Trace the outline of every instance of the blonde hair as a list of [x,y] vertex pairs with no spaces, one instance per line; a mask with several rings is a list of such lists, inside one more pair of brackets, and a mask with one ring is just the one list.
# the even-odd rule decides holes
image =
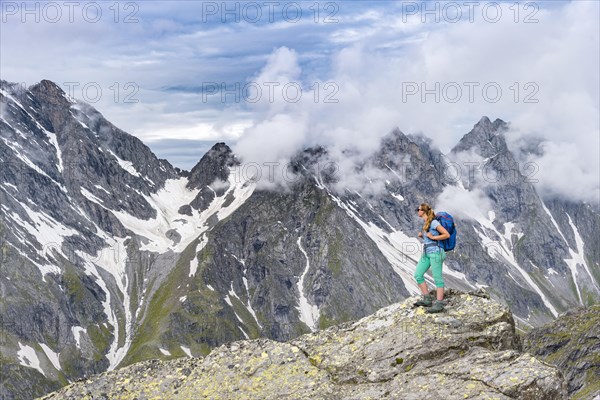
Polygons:
[[427,218],[423,227],[424,230],[427,231],[429,230],[431,223],[434,220],[436,216],[434,211],[429,204],[425,203],[420,204],[420,208],[427,216]]

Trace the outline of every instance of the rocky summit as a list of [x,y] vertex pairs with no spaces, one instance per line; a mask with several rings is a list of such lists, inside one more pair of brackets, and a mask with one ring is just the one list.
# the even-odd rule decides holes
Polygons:
[[139,363],[74,383],[42,399],[326,399],[546,399],[567,399],[567,385],[558,369],[522,351],[512,315],[508,308],[494,301],[484,291],[467,293],[450,290],[446,298],[447,311],[441,314],[426,314],[424,308],[413,308],[414,297],[384,308],[365,318],[301,336],[288,342],[279,342],[267,339],[245,340],[222,345],[203,358],[180,358],[164,361],[152,360]]

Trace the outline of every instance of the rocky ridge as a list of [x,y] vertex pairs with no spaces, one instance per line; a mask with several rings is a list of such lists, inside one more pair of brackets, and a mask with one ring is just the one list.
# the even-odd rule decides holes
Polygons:
[[579,308],[568,312],[549,324],[532,330],[525,335],[523,342],[524,350],[532,354],[539,359],[556,366],[563,372],[568,383],[568,393],[575,400],[591,399],[600,400],[600,306],[596,305],[586,308]]
[[144,399],[159,398],[182,399],[341,399],[431,399],[435,398],[458,399],[567,399],[566,385],[559,370],[522,351],[512,316],[508,308],[494,301],[483,291],[469,293],[449,291],[447,313],[435,315],[425,313],[423,308],[413,308],[414,297],[381,309],[368,317],[302,336],[286,343],[263,339],[239,341],[220,346],[204,358],[180,358],[168,361],[150,360],[80,381],[47,396],[42,399]]

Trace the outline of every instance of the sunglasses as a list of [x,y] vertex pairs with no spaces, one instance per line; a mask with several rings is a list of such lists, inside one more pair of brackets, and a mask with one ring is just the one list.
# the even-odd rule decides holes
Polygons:
[[422,209],[418,208],[416,210],[417,212],[422,211],[424,211]]

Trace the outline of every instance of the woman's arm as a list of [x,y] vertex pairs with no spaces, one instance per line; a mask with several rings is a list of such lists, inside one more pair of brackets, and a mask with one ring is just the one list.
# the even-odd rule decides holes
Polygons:
[[441,225],[438,225],[436,229],[440,234],[440,235],[435,236],[428,232],[427,235],[428,238],[434,240],[444,240],[450,237],[450,235],[446,229],[440,224]]

